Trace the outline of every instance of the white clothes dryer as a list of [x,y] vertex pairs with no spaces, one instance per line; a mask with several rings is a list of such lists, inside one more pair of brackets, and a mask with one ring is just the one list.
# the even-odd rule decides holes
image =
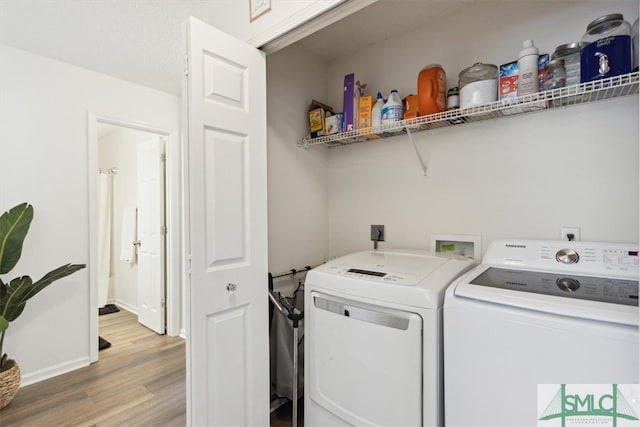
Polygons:
[[511,427],[552,425],[560,419],[547,420],[557,415],[564,420],[569,416],[563,402],[558,402],[551,417],[538,407],[538,384],[566,385],[601,384],[633,384],[638,382],[639,367],[638,312],[638,258],[636,245],[565,241],[499,240],[491,243],[481,265],[460,277],[447,290],[444,304],[445,424],[449,427],[490,426],[506,426]]
[[472,260],[459,257],[449,257],[416,250],[380,250],[361,252],[335,259],[308,272],[305,283],[305,426],[441,426],[443,422],[442,317],[442,306],[446,287],[457,277],[475,265]]

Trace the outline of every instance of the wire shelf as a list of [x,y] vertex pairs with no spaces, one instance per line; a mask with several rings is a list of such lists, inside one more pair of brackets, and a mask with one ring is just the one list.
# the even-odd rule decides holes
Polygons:
[[302,147],[324,144],[330,147],[374,140],[405,134],[408,129],[414,132],[452,126],[502,117],[564,107],[636,94],[639,92],[639,73],[635,72],[571,86],[541,92],[512,99],[499,101],[483,105],[453,110],[391,123],[378,127],[361,129],[314,138],[305,138],[297,144]]

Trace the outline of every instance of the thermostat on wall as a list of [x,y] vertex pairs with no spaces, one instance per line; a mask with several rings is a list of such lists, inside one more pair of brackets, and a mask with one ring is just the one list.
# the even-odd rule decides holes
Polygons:
[[458,255],[473,259],[478,263],[481,261],[481,250],[482,252],[481,236],[471,235],[446,235],[439,234],[435,235],[431,235],[431,249],[435,252],[449,253]]

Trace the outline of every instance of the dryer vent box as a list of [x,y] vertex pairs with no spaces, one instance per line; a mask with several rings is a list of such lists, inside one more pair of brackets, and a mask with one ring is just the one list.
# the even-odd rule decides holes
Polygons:
[[477,263],[481,262],[482,249],[481,236],[471,235],[448,235],[439,234],[431,236],[431,249],[435,252],[450,253],[466,257],[472,259]]

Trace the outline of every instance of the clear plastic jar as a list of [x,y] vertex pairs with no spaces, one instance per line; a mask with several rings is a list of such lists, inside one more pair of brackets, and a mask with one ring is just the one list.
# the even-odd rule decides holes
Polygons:
[[566,78],[565,63],[563,59],[553,59],[546,64],[544,69],[543,90],[550,90],[560,88],[566,86]]
[[581,47],[580,43],[574,42],[561,45],[557,47],[551,56],[551,60],[560,59],[564,60],[564,67],[566,74],[566,86],[568,86],[580,84],[581,77],[580,75]]
[[583,46],[581,54],[581,82],[587,82],[632,72],[633,57],[632,48],[632,34],[631,25],[623,19],[623,14],[609,14],[601,17],[593,21],[587,26],[587,30],[581,40]]
[[459,73],[460,101],[460,108],[465,108],[477,105],[480,105],[497,101],[498,95],[498,66],[490,64],[477,63]]
[[448,90],[447,95],[447,110],[452,110],[459,109],[460,107],[459,87],[453,87]]

